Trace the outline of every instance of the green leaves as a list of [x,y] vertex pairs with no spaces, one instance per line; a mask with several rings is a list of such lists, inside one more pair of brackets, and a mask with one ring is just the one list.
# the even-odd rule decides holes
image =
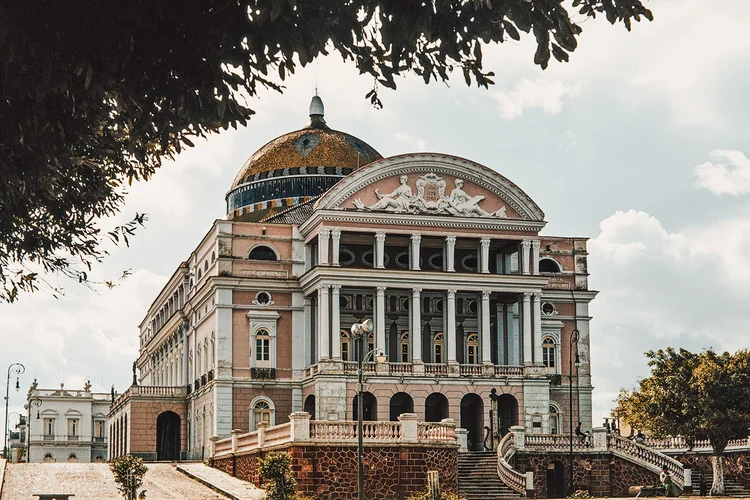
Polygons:
[[148,469],[144,464],[142,459],[129,455],[125,455],[115,459],[110,462],[110,469],[113,474],[115,483],[116,483],[120,492],[125,500],[136,500],[138,497],[137,489],[141,487],[143,483],[143,478]]

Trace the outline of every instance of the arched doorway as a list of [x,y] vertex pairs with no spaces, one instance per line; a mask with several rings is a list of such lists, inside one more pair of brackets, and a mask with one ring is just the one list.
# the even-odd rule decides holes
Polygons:
[[547,498],[564,498],[564,466],[559,462],[556,461],[549,464],[547,470]]
[[509,394],[503,394],[499,396],[497,401],[500,432],[501,436],[507,434],[512,426],[518,425],[518,403],[515,397]]
[[390,421],[398,421],[398,416],[404,413],[414,413],[414,405],[412,397],[408,394],[404,392],[400,392],[393,395],[390,400]]
[[461,401],[461,427],[467,429],[468,450],[473,451],[481,451],[484,449],[483,442],[483,433],[484,421],[483,402],[480,396],[473,393],[465,395]]
[[440,422],[443,418],[448,418],[449,412],[449,404],[447,399],[442,393],[432,393],[425,399],[425,422]]
[[157,418],[157,430],[156,434],[157,440],[156,446],[157,460],[164,461],[179,460],[181,447],[180,444],[180,432],[181,420],[179,415],[171,411],[167,411],[160,414]]
[[[363,421],[377,421],[377,401],[375,396],[369,392],[363,392]],[[358,396],[355,396],[353,400],[353,419],[358,420]]]
[[303,408],[306,413],[310,414],[310,420],[315,420],[315,395],[308,395],[305,400]]

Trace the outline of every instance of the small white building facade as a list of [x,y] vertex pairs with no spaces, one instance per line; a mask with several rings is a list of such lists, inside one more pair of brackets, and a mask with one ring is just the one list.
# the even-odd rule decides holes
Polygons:
[[30,388],[27,398],[28,439],[26,444],[28,461],[36,463],[49,462],[105,462],[107,458],[107,415],[111,402],[111,395],[104,393],[91,393],[91,386],[88,382],[82,390],[66,390],[63,383],[58,390],[38,389],[36,379]]

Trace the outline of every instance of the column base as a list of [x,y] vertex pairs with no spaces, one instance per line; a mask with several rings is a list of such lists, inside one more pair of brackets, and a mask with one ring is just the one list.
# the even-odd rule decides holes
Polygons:
[[412,364],[413,366],[413,374],[416,375],[424,375],[425,371],[425,366],[422,360],[413,360]]
[[389,366],[390,365],[386,362],[384,363],[377,363],[376,366],[376,374],[379,375],[388,375],[390,371]]
[[458,362],[454,360],[452,361],[449,360],[447,364],[448,366],[447,370],[448,372],[448,376],[451,377],[459,377],[460,375],[460,366]]
[[482,362],[482,372],[483,376],[490,376],[488,377],[494,376],[495,372],[495,365],[491,362],[487,361],[483,361],[485,362]]

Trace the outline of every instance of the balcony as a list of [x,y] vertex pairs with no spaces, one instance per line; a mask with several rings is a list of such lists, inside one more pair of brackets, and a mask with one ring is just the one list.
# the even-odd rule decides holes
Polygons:
[[43,441],[55,441],[55,436],[53,435],[44,435],[43,437]]
[[80,438],[80,436],[76,435],[68,435],[67,438],[68,441],[78,441]]
[[[520,378],[525,376],[535,378],[542,376],[533,370],[525,370],[524,366],[506,365],[474,364],[419,363],[403,362],[387,362],[380,365],[375,362],[368,362],[363,364],[363,374],[370,376],[394,376],[402,378],[415,377],[459,377],[482,378],[507,377]],[[349,375],[357,375],[358,365],[356,361],[346,361],[325,360],[305,368],[305,377],[313,377],[320,373],[329,373]],[[253,378],[261,378],[256,371],[253,371]],[[262,370],[255,368],[251,370]]]
[[256,380],[276,380],[276,368],[270,368],[252,367],[251,370],[251,377]]

